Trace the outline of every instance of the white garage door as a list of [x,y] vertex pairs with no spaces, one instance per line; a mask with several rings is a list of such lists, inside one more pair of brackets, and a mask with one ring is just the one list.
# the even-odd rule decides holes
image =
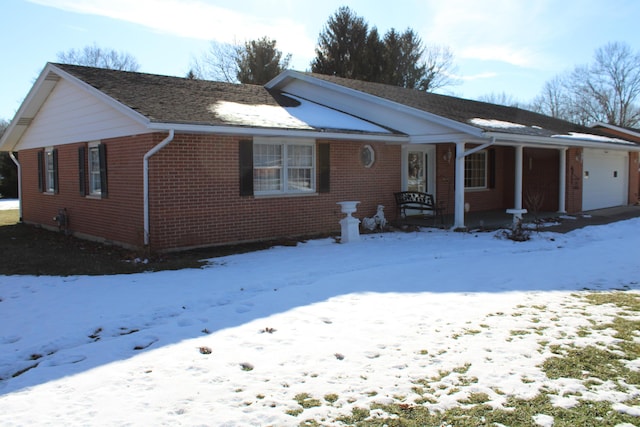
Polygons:
[[628,197],[628,156],[626,152],[620,152],[589,149],[584,149],[583,164],[583,210],[590,210],[623,205],[627,205]]

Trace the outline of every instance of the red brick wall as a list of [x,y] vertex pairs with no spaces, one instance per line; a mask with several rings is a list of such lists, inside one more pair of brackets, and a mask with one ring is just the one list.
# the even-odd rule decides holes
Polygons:
[[231,136],[176,134],[176,139],[150,159],[150,245],[155,249],[182,248],[335,232],[340,230],[339,220],[344,217],[336,201],[361,200],[355,217],[374,216],[378,204],[386,205],[385,214],[391,219],[395,214],[393,192],[400,190],[400,146],[369,142],[374,148],[377,159],[371,168],[361,166],[359,154],[364,142],[334,141],[316,141],[330,143],[331,183],[330,192],[311,195],[274,197],[241,197],[239,187],[239,142],[242,138]]
[[78,148],[87,143],[63,145],[55,147],[58,151],[59,192],[55,194],[44,194],[38,191],[37,164],[37,149],[20,151],[19,156],[22,172],[22,188],[23,220],[28,223],[42,225],[48,227],[58,227],[53,218],[61,208],[66,208],[69,220],[69,230],[82,235],[131,246],[141,246],[143,241],[142,160],[145,153],[163,136],[147,134],[134,137],[119,138],[101,141],[107,146],[108,197],[104,199],[82,196],[79,191]]

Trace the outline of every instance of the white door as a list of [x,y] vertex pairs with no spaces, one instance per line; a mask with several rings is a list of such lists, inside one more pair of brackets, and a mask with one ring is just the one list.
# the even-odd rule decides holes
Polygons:
[[583,160],[583,211],[623,205],[628,205],[628,154],[625,152],[609,151],[592,149],[584,149]]

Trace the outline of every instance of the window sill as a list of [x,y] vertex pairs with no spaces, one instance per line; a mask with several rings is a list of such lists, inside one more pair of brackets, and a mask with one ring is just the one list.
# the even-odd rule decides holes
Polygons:
[[486,188],[475,188],[465,189],[465,192],[485,192],[490,190],[491,189],[484,187]]
[[310,192],[306,193],[288,193],[266,194],[254,194],[254,198],[259,199],[282,198],[300,197],[311,196],[316,196],[319,194],[316,192]]

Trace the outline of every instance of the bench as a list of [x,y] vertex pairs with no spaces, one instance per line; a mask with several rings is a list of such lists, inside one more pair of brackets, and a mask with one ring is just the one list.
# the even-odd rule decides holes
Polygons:
[[435,219],[440,213],[441,209],[436,206],[435,204],[433,195],[421,192],[410,191],[394,192],[397,207],[400,218],[406,218],[407,214],[406,213],[407,210],[418,210],[424,215],[432,217]]

